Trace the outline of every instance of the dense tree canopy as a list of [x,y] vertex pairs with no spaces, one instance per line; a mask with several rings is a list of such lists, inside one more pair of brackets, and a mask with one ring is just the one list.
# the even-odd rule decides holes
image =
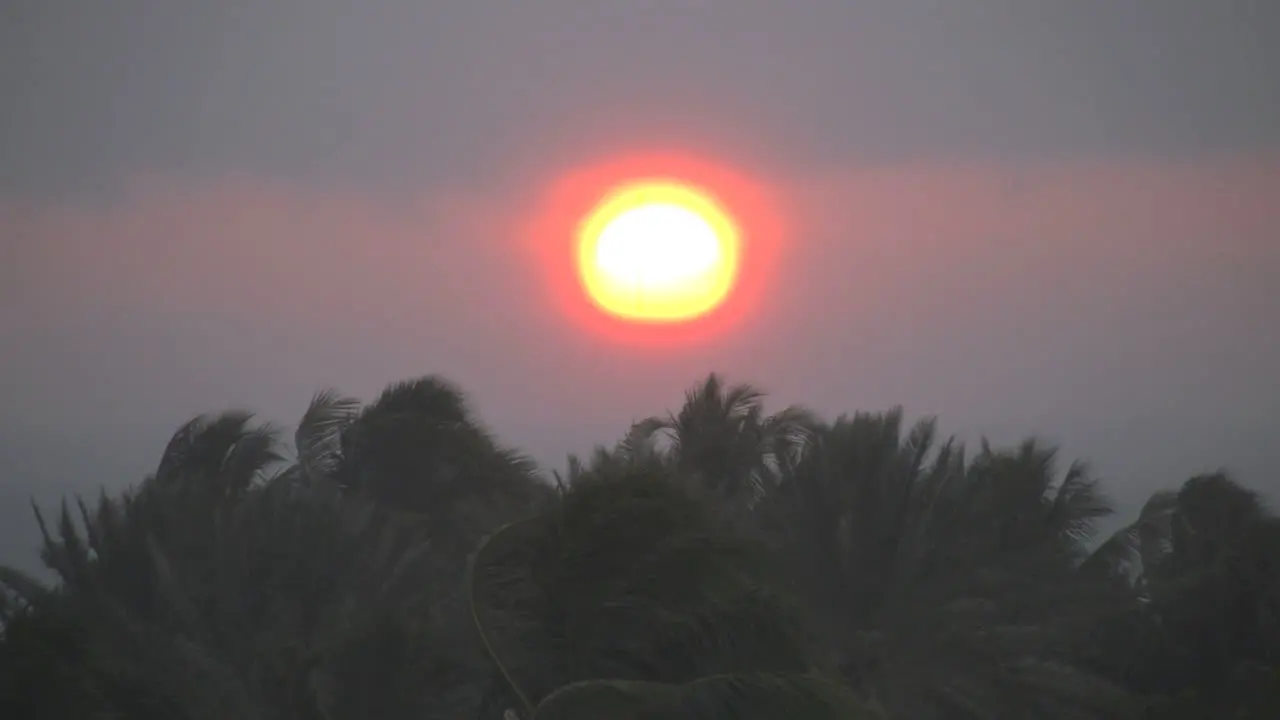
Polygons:
[[1224,475],[1199,476],[1152,498],[1132,522],[1110,537],[1096,537],[1097,523],[1113,512],[1101,485],[1084,464],[1062,464],[1054,449],[1031,439],[1009,448],[967,448],[940,435],[933,419],[906,424],[900,410],[823,419],[797,406],[766,413],[762,392],[712,375],[691,388],[681,409],[637,424],[618,441],[545,476],[521,454],[499,443],[471,412],[461,391],[437,376],[393,384],[368,406],[330,391],[316,395],[287,447],[278,431],[239,411],[198,417],[176,431],[151,475],[126,492],[66,502],[53,517],[37,508],[52,585],[0,567],[0,717],[271,720],[521,718],[525,720],[770,718],[948,720],[1280,717],[1280,522],[1255,494]]

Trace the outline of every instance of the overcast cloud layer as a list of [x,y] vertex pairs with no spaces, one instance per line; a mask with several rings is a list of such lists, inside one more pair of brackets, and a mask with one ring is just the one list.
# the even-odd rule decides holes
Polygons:
[[[1091,460],[1130,511],[1151,490],[1225,464],[1249,484],[1276,494],[1280,339],[1280,89],[1265,69],[1280,66],[1280,4],[1269,2],[792,1],[502,2],[76,2],[10,2],[0,13],[0,331],[0,560],[30,565],[34,528],[25,499],[54,502],[62,493],[137,482],[176,425],[198,412],[245,406],[290,423],[318,388],[331,385],[368,397],[389,381],[435,371],[458,380],[500,435],[549,464],[619,435],[633,418],[677,404],[685,386],[713,368],[827,413],[904,404],[909,415],[940,414],[944,429],[1008,441],[1036,432]],[[790,232],[767,310],[735,334],[667,354],[635,353],[588,335],[556,313],[518,233],[542,192],[570,168],[640,146],[679,147],[748,172],[783,198]]]

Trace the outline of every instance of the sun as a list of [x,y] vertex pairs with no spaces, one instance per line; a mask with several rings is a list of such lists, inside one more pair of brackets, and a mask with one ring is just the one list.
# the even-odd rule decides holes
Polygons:
[[518,224],[525,257],[542,278],[540,298],[528,310],[549,313],[545,318],[552,328],[567,320],[590,338],[648,353],[712,344],[774,316],[770,297],[786,266],[789,210],[780,189],[760,175],[687,149],[642,148],[568,167],[548,180],[527,219]]
[[708,314],[724,302],[733,289],[740,263],[739,231],[726,209],[709,193],[697,187],[673,180],[642,180],[622,184],[606,194],[587,215],[579,227],[577,262],[580,279],[587,295],[602,311],[624,320],[646,323],[679,323]]

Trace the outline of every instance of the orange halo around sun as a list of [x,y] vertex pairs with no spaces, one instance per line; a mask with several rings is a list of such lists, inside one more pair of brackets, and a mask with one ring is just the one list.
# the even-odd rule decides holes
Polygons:
[[[736,169],[687,152],[632,152],[569,169],[549,183],[526,227],[527,246],[543,275],[548,310],[592,335],[633,347],[668,348],[673,345],[702,344],[756,319],[770,305],[765,299],[776,277],[784,229],[777,195],[768,184]],[[669,241],[674,234],[704,238],[691,243],[709,249],[707,226],[712,229],[721,261],[711,266],[685,260],[687,272],[682,276],[660,262],[661,250],[676,251],[683,244]],[[656,235],[640,228],[677,226],[657,248],[628,239]],[[598,263],[602,237],[617,236],[605,269]],[[674,208],[641,210],[654,199],[673,200]],[[640,286],[647,288],[643,298],[636,297]],[[652,288],[660,284],[664,301]],[[672,285],[682,285],[684,289],[673,293]]]
[[643,323],[676,323],[690,320],[714,311],[732,291],[739,264],[739,230],[724,208],[707,192],[689,184],[671,180],[655,179],[634,181],[612,189],[589,213],[578,229],[577,267],[584,291],[599,309],[619,319]]

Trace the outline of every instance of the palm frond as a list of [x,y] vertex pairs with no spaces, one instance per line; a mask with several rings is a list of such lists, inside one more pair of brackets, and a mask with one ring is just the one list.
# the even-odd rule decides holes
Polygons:
[[294,440],[299,463],[309,479],[330,478],[336,470],[341,449],[340,434],[358,415],[361,405],[359,399],[343,396],[333,390],[324,390],[313,396],[297,427]]
[[170,484],[177,481],[179,476],[190,476],[215,473],[221,470],[229,453],[248,430],[253,414],[245,411],[229,411],[216,416],[202,415],[194,418],[183,425],[172,436],[163,453],[155,474],[156,482],[161,485]]
[[[532,541],[538,539],[540,529],[532,519],[506,525],[482,540],[468,565],[468,603],[472,621],[486,653],[526,712],[533,713],[534,705],[522,681],[517,674],[529,660],[530,656],[523,653],[550,650],[538,633],[540,597],[529,573],[534,559]],[[517,654],[520,647],[525,652]]]
[[1077,462],[1072,464],[1065,476],[1054,490],[1047,517],[1050,532],[1065,538],[1081,546],[1093,538],[1097,530],[1097,522],[1113,514],[1114,509],[1109,499],[1101,490],[1100,482],[1091,476],[1087,464]]
[[1178,506],[1178,494],[1172,490],[1153,493],[1144,505],[1135,521],[1115,532],[1095,549],[1083,562],[1081,569],[1088,572],[1102,572],[1106,574],[1119,574],[1133,580],[1143,574],[1144,570],[1155,567],[1171,550],[1172,517]]
[[220,483],[223,496],[229,498],[239,497],[265,479],[267,470],[273,465],[282,461],[283,457],[279,451],[279,433],[276,427],[266,424],[246,429],[229,449],[220,473]]
[[35,604],[47,597],[51,591],[42,583],[29,574],[17,569],[6,566],[0,566],[0,588],[13,595],[25,605]]
[[362,411],[361,417],[394,416],[408,413],[442,423],[468,423],[473,420],[464,395],[460,389],[448,380],[438,375],[429,375],[418,378],[394,383],[386,387],[376,399]]

